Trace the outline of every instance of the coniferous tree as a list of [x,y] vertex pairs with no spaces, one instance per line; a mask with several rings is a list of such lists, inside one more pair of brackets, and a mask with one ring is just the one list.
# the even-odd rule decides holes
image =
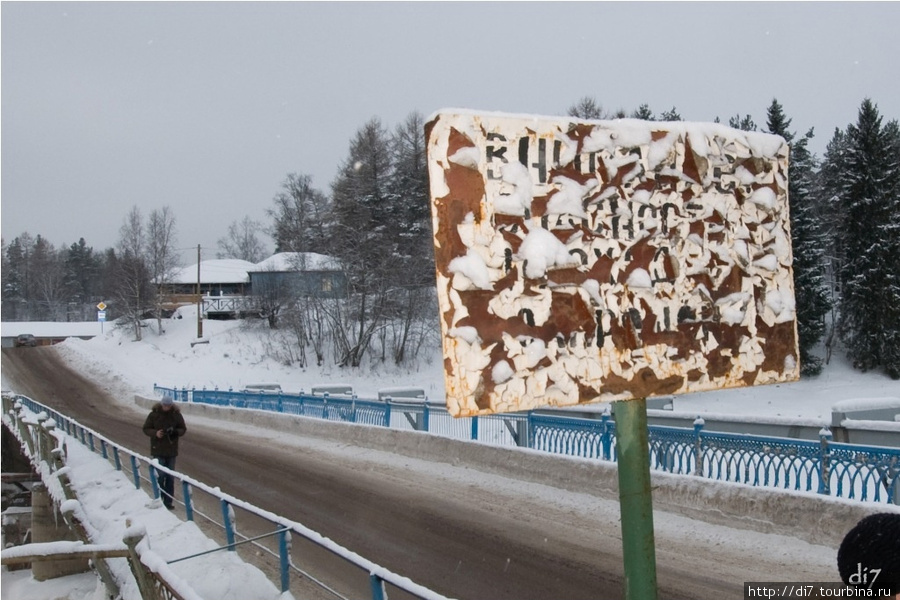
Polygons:
[[900,314],[897,307],[900,302],[900,245],[897,240],[900,223],[900,159],[896,122],[884,127],[876,105],[867,98],[861,105],[856,123],[848,126],[836,197],[841,223],[839,231],[844,258],[838,275],[841,287],[839,327],[848,355],[855,367],[865,371],[883,365],[892,377],[900,378],[900,352],[896,349],[900,328]]
[[[5,239],[0,239],[0,246],[2,246],[2,250],[0,250],[0,293],[5,300],[6,297],[6,290],[9,284],[10,268],[10,264],[8,256],[8,248]],[[2,302],[0,305],[0,311],[2,311],[2,320],[7,321],[12,320],[7,317],[8,312],[6,306],[7,302]]]
[[648,104],[641,104],[638,109],[632,112],[631,117],[632,118],[640,119],[650,121],[656,120],[655,119],[654,115]]
[[275,252],[309,252],[328,253],[331,236],[330,201],[328,197],[313,186],[312,176],[295,173],[290,173],[282,185],[282,191],[274,197],[274,208],[267,210],[267,214],[273,219],[273,226],[270,233],[275,243]]
[[391,210],[385,209],[393,170],[390,138],[379,119],[374,118],[359,129],[351,142],[348,155],[332,185],[333,218],[332,253],[340,260],[350,293],[349,297],[342,307],[341,314],[333,313],[332,320],[335,325],[334,338],[337,345],[338,363],[342,366],[358,367],[382,318],[390,287],[396,280],[397,273],[395,255],[398,243]]
[[[829,287],[831,306],[838,307],[841,288],[840,275],[842,271],[845,257],[843,245],[844,237],[841,229],[843,216],[841,211],[840,192],[842,181],[841,176],[847,144],[847,137],[844,131],[836,128],[829,142],[816,181],[816,211],[825,241],[826,276]],[[833,338],[837,330],[837,310],[832,310],[832,330],[828,338]],[[826,342],[826,362],[833,346],[832,342]]]
[[5,275],[3,294],[3,300],[5,318],[21,321],[33,320],[37,313],[35,300],[37,299],[33,259],[35,240],[28,232],[23,232],[12,241],[7,248],[7,266],[10,272]]
[[[349,154],[332,185],[334,239],[341,245],[336,251],[340,258],[357,263],[362,271],[371,271],[381,265],[387,256],[393,255],[396,241],[393,237],[395,215],[386,207],[393,170],[390,137],[378,118],[374,118],[358,130],[350,145]],[[358,250],[349,250],[358,246]]]
[[748,114],[743,117],[736,115],[729,119],[729,126],[733,128],[745,131],[757,131],[757,127],[750,114]]
[[589,120],[597,120],[608,119],[610,115],[595,98],[588,96],[584,96],[567,109],[567,115],[572,117]]
[[394,291],[390,296],[389,325],[391,355],[395,363],[400,364],[421,345],[423,320],[437,318],[437,305],[433,290],[435,274],[428,176],[425,153],[424,118],[420,113],[412,113],[395,130],[392,140],[392,152],[393,172],[389,186],[387,203],[394,216],[395,237],[399,242],[395,255],[402,266],[394,272]]
[[429,188],[425,151],[424,128],[424,117],[419,113],[412,113],[394,132],[391,145],[392,173],[387,189],[386,210],[390,211],[391,223],[395,231],[393,235],[399,242],[395,255],[403,264],[403,282],[415,285],[432,285],[434,281],[434,267]]
[[92,247],[87,246],[85,239],[81,237],[78,242],[71,245],[66,254],[64,262],[64,283],[68,300],[76,307],[76,319],[84,320],[86,305],[94,304],[94,300],[101,300],[96,297],[99,274],[99,261],[94,255]]
[[98,298],[108,305],[107,312],[107,317],[109,321],[115,320],[125,311],[120,306],[118,299],[117,286],[118,277],[121,267],[119,259],[114,248],[107,248],[98,258],[98,271],[97,292]]
[[63,260],[59,251],[47,240],[37,234],[32,252],[31,263],[33,274],[31,278],[32,296],[36,312],[36,319],[44,321],[53,321],[62,316],[64,299],[64,275]]
[[[788,190],[793,251],[793,265],[801,370],[804,375],[815,375],[822,371],[822,360],[811,352],[823,336],[825,329],[825,318],[830,308],[825,282],[825,242],[814,202],[814,188],[816,161],[808,149],[808,143],[813,137],[812,129],[799,138],[790,129],[791,120],[786,117],[780,104],[774,98],[767,112],[767,127],[769,132],[783,137],[790,145],[789,179]],[[752,123],[748,115],[743,124]]]
[[3,267],[3,300],[2,304],[3,320],[10,321],[25,319],[25,279],[23,271],[25,271],[26,251],[23,247],[21,237],[17,237],[5,248]]
[[682,116],[678,112],[674,105],[671,109],[662,113],[659,120],[664,121],[681,121],[683,120]]
[[892,190],[886,193],[886,215],[885,222],[878,225],[882,233],[881,240],[884,245],[882,264],[884,274],[879,305],[884,309],[883,321],[882,360],[886,372],[894,379],[900,379],[900,127],[897,120],[891,120],[884,129],[888,151],[888,157],[892,157],[887,176],[886,187]]

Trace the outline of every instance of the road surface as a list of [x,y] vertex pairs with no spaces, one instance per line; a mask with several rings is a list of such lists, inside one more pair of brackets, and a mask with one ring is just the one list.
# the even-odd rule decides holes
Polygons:
[[[251,432],[234,431],[209,419],[190,420],[176,468],[190,476],[262,508],[301,523],[373,561],[442,594],[464,600],[594,600],[623,598],[621,543],[618,523],[606,511],[576,506],[601,500],[560,490],[559,502],[548,502],[545,496],[533,494],[533,484],[497,483],[466,468],[449,478],[419,461],[377,461],[377,452],[307,440],[290,443],[278,438],[263,442]],[[741,597],[743,581],[829,580],[818,565],[802,571],[803,556],[790,566],[775,551],[771,558],[743,547],[740,539],[714,545],[663,532],[657,527],[659,599],[715,599]],[[2,349],[3,380],[14,390],[50,406],[132,450],[146,454],[149,444],[139,428],[146,413],[108,395],[100,385],[70,370],[51,347]]]

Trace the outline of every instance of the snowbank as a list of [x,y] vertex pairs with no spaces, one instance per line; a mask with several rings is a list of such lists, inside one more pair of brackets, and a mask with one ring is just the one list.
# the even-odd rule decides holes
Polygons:
[[[594,495],[612,501],[618,501],[618,474],[614,463],[550,454],[531,449],[496,446],[479,442],[463,441],[422,432],[390,429],[253,410],[188,403],[180,405],[182,411],[195,419],[202,417],[219,422],[219,426],[243,431],[256,430],[262,436],[271,436],[276,432],[331,442],[353,449],[365,448],[386,453],[378,459],[390,462],[414,459],[475,470],[488,476],[498,476],[544,485],[550,488]],[[772,489],[653,471],[652,476],[654,510],[664,514],[656,519],[664,522],[673,515],[738,530],[784,535],[815,544],[837,547],[845,534],[864,516],[877,512],[900,512],[900,507],[877,503],[864,503],[810,493]],[[145,409],[151,406],[156,399],[137,396],[134,401]]]

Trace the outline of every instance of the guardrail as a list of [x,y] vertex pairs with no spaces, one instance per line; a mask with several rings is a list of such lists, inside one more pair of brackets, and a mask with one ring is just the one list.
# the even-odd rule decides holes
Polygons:
[[[302,598],[305,593],[319,597],[323,592],[340,599],[358,597],[365,589],[373,600],[386,600],[391,592],[401,591],[410,597],[426,600],[447,600],[447,598],[373,562],[298,523],[271,513],[175,471],[163,467],[156,461],[127,449],[51,408],[24,396],[3,396],[3,409],[8,415],[14,403],[19,403],[33,413],[42,415],[42,421],[52,420],[53,426],[106,459],[118,470],[129,476],[138,490],[142,489],[157,500],[162,499],[156,473],[165,472],[180,482],[181,499],[175,499],[179,509],[183,508],[186,519],[225,537],[222,546],[204,553],[168,560],[169,565],[219,551],[236,551],[252,547],[252,556],[266,556],[277,561],[280,589]],[[302,564],[329,560],[329,578],[306,571]],[[35,437],[36,448],[46,443]]]
[[[900,504],[900,449],[833,442],[830,429],[822,428],[819,441],[706,431],[703,420],[698,418],[692,428],[648,426],[652,468],[670,473],[700,476],[716,480],[817,493],[855,500]],[[177,401],[262,410],[376,426],[423,431],[456,439],[475,440],[498,445],[526,447],[553,453],[609,461],[616,461],[615,421],[608,412],[595,419],[544,415],[533,412],[458,418],[451,417],[444,407],[426,402],[402,402],[299,394],[264,394],[225,390],[167,388],[155,385],[154,393],[172,395]]]

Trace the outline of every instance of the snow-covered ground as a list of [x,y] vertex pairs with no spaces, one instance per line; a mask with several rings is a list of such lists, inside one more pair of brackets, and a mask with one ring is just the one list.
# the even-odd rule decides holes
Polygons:
[[[156,570],[165,569],[167,580],[176,584],[185,597],[196,599],[244,600],[249,598],[290,600],[291,595],[282,595],[261,571],[245,563],[233,553],[219,552],[168,567],[160,556],[179,557],[190,556],[218,547],[216,543],[206,537],[194,523],[181,520],[135,487],[123,472],[117,472],[108,462],[77,442],[67,445],[69,476],[79,499],[85,522],[90,524],[96,544],[121,546],[126,530],[131,527],[140,527],[147,533],[144,543],[148,559],[152,561]],[[31,570],[9,571],[4,567],[2,577],[2,597],[12,600],[105,600],[105,588],[96,575],[87,573],[39,582],[33,579]],[[127,582],[120,590],[124,599],[137,599],[141,597],[125,559],[111,559],[108,564],[117,582]]]
[[[71,339],[57,346],[71,364],[107,381],[128,401],[134,393],[149,394],[154,383],[167,387],[241,388],[250,383],[278,382],[286,392],[309,391],[312,385],[326,382],[351,384],[359,397],[376,397],[378,389],[400,385],[422,387],[433,401],[444,399],[443,365],[436,342],[414,368],[399,368],[390,364],[369,365],[359,370],[345,369],[335,366],[328,359],[323,367],[300,368],[277,358],[286,355],[286,345],[291,343],[290,336],[283,333],[283,342],[260,322],[224,321],[203,321],[203,332],[208,344],[190,345],[197,337],[196,308],[186,306],[178,314],[179,318],[164,321],[165,334],[157,335],[155,321],[149,322],[141,342],[134,342],[132,333],[107,323],[103,334],[88,341]],[[861,373],[853,369],[838,351],[820,376],[788,384],[726,390],[675,397],[673,409],[693,415],[724,414],[740,416],[808,419],[817,423],[830,420],[832,407],[839,402],[900,401],[900,383],[879,372]],[[29,330],[38,331],[44,325],[34,325]]]

